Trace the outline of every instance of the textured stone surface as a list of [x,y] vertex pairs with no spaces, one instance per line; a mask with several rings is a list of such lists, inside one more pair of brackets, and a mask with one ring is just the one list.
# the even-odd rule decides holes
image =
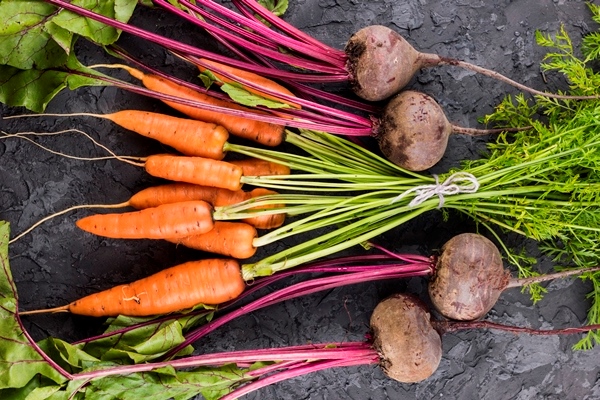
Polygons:
[[[299,28],[340,49],[352,32],[368,24],[384,24],[400,31],[417,49],[454,57],[495,69],[512,78],[541,89],[553,90],[564,83],[551,73],[544,84],[538,65],[544,52],[534,42],[534,30],[553,33],[563,24],[576,43],[593,26],[583,1],[553,0],[409,0],[293,0],[286,18]],[[459,399],[463,400],[600,399],[599,349],[587,352],[571,352],[576,337],[532,337],[480,331],[446,335],[443,339],[444,355],[438,371],[425,382],[406,386],[390,381],[374,366],[326,371],[274,385],[246,398],[251,399],[348,399],[367,400],[402,399]],[[75,229],[74,221],[87,213],[81,210],[50,221],[11,247],[11,261],[23,309],[60,305],[88,293],[141,277],[200,254],[166,243],[146,241],[120,241],[96,238]],[[19,232],[41,217],[75,204],[122,202],[137,190],[156,183],[140,169],[117,161],[75,161],[50,154],[24,141],[4,140],[0,142],[0,218],[11,221],[14,232]],[[378,301],[397,290],[408,290],[424,297],[426,287],[419,278],[401,282],[379,282],[333,290],[282,304],[234,322],[197,344],[202,352],[290,345],[313,342],[363,340],[370,314]],[[477,120],[514,89],[491,80],[456,68],[442,67],[420,72],[409,86],[435,97],[453,123],[477,128]],[[504,293],[488,318],[494,321],[541,328],[582,325],[589,304],[584,298],[590,288],[578,280],[550,284],[546,298],[534,307],[526,295],[514,290]],[[161,146],[115,127],[108,122],[86,118],[60,119],[47,118],[15,122],[0,121],[3,131],[53,131],[75,127],[90,133],[119,154],[144,155],[161,150]],[[380,241],[396,250],[430,254],[454,234],[474,230],[471,224],[454,215],[445,224],[435,212],[379,237]],[[85,88],[62,94],[51,103],[48,112],[110,112],[127,107],[167,111],[159,103],[110,88],[98,89]],[[51,334],[70,340],[98,332],[101,321],[65,315],[53,315],[26,319],[28,328],[37,339]],[[155,11],[145,12],[134,22],[191,43],[207,46],[207,38]],[[486,138],[451,137],[447,154],[436,170],[445,170],[465,158],[478,157]],[[55,149],[81,156],[101,154],[86,140],[75,133],[42,141]],[[180,64],[155,46],[140,46],[124,35],[124,44],[131,49],[143,50],[146,61],[175,70]],[[82,61],[88,64],[111,61],[100,49],[79,43]],[[261,250],[257,257],[294,243],[289,241]],[[190,78],[196,72],[189,68],[177,68],[177,75]],[[552,267],[547,259],[539,257],[543,271]],[[521,244],[518,239],[510,238],[509,244]]]

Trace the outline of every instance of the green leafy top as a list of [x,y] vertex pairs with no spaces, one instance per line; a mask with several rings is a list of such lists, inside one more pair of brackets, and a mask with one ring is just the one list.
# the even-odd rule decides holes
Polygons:
[[272,13],[277,16],[281,16],[287,11],[288,5],[288,0],[258,0],[259,5],[260,4]]
[[[113,44],[119,37],[120,31],[105,25],[65,10],[61,10],[43,1],[3,0],[0,4],[0,14],[3,18],[4,23],[0,30],[0,64],[24,70],[35,69],[40,70],[62,66],[66,61],[77,35],[82,36],[101,45]],[[72,3],[124,22],[129,20],[137,3],[137,0],[116,0],[110,1],[76,0]]]
[[49,364],[36,350],[33,344],[21,325],[16,313],[18,307],[16,291],[9,265],[8,257],[9,223],[0,220],[0,322],[0,360],[0,390],[8,388],[24,388],[29,381],[39,374],[58,384],[66,381],[65,377]]
[[[88,75],[98,74],[80,65],[72,51],[76,38],[82,36],[99,45],[108,45],[113,43],[120,37],[120,31],[106,25],[65,10],[60,10],[44,1],[36,0],[2,0],[0,4],[0,14],[5,22],[0,28],[0,101],[9,106],[22,106],[36,112],[42,112],[54,96],[67,87],[73,90],[82,86],[91,86],[106,85],[104,81],[91,79],[78,75],[73,75],[74,71],[83,72]],[[115,0],[98,2],[94,0],[76,0],[72,3],[124,22],[129,20],[137,4],[137,0]]]

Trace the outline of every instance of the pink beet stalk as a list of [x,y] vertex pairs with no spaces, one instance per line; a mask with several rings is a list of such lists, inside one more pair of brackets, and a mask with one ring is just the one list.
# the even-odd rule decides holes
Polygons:
[[[239,317],[266,307],[288,300],[326,290],[348,285],[378,280],[395,279],[420,276],[430,276],[433,272],[433,267],[429,260],[425,262],[418,262],[403,264],[353,266],[351,270],[359,272],[353,272],[321,278],[316,278],[295,284],[268,294],[257,299],[248,304],[230,312],[188,333],[184,342],[170,350],[165,356],[165,358],[173,357],[184,348],[229,322]],[[318,269],[322,272],[327,272],[331,266],[324,269]]]
[[233,2],[241,11],[245,5],[246,6],[278,29],[306,43],[320,48],[342,60],[346,60],[346,54],[342,51],[328,46],[314,38],[274,15],[269,11],[255,1],[251,0],[233,0]]
[[[363,342],[332,343],[291,346],[287,347],[238,351],[190,356],[176,360],[122,366],[72,374],[71,379],[86,381],[117,375],[123,375],[146,372],[166,367],[178,369],[206,366],[218,368],[224,365],[233,363],[241,367],[247,367],[257,362],[274,362],[272,364],[244,373],[243,380],[252,382],[243,384],[225,396],[220,400],[231,400],[274,383],[329,368],[379,364],[380,358],[377,350],[373,348],[371,339]],[[521,333],[539,335],[550,335],[579,333],[600,328],[597,324],[579,328],[571,328],[551,330],[540,330],[525,328],[519,328],[483,321],[463,322],[457,323],[444,321],[442,328],[446,332],[459,329],[498,329],[512,333]],[[453,324],[458,329],[451,329]]]
[[[414,269],[407,268],[405,272],[409,274],[416,272],[421,273],[426,269],[429,258],[416,255],[405,255],[390,253],[394,255],[384,254],[373,254],[342,257],[312,263],[305,266],[295,268],[257,279],[237,298],[220,306],[218,310],[223,311],[231,308],[247,297],[280,280],[298,274],[312,273],[331,274],[357,276],[351,274],[370,272],[374,271],[390,262],[397,266],[399,273],[403,266],[397,263],[398,258],[414,264]],[[293,292],[293,289],[283,289],[277,294],[273,293],[267,297],[263,297],[244,307],[245,312],[241,312],[242,308],[236,309],[225,315],[212,321],[209,328],[201,327],[188,334],[189,344],[221,326],[226,322],[242,315],[286,299],[283,297]],[[179,318],[181,315],[168,315],[166,316],[77,341],[71,344],[85,344],[108,337],[122,335],[130,331],[147,326],[156,325]],[[209,315],[215,311],[211,310],[199,310],[186,314],[188,316]],[[304,287],[308,289],[312,281],[308,281]],[[302,289],[303,283],[295,285]],[[331,282],[335,282],[335,277],[330,277]],[[302,293],[298,293],[293,297],[299,297]],[[169,353],[176,354],[179,349]],[[341,276],[337,277],[341,280],[345,278]],[[318,288],[318,284],[313,286]]]
[[[252,19],[247,18],[212,1],[199,1],[195,2],[219,13],[234,22],[248,29],[242,29],[222,19],[218,18],[186,0],[178,1],[193,12],[213,21],[244,37],[237,36],[197,18],[183,11],[164,0],[154,0],[155,3],[212,33],[217,34],[241,47],[258,52],[275,60],[302,67],[302,64],[289,63],[285,60],[289,58],[277,50],[279,46],[285,47],[297,51],[301,54],[312,58],[317,61],[311,69],[323,73],[344,73],[345,61],[330,57],[327,53],[320,51],[313,45],[308,45],[281,34]],[[258,46],[254,43],[261,43],[267,47]],[[333,68],[322,63],[333,65]]]
[[275,365],[280,367],[280,371],[272,374],[268,374],[275,368],[265,367],[253,371],[249,374],[257,377],[266,376],[248,384],[243,385],[223,397],[219,400],[234,400],[252,392],[275,383],[296,377],[305,375],[322,370],[339,367],[346,367],[362,365],[379,364],[379,357],[376,351],[370,348],[362,351],[363,343],[356,343],[357,349],[346,349],[340,350],[339,359],[329,360],[308,360],[304,362],[290,365],[284,363]]
[[[375,128],[371,119],[360,116],[297,97],[287,96],[259,87],[251,82],[226,74],[231,78],[241,83],[288,102],[298,103],[312,112],[291,110],[287,113],[291,118],[275,115],[259,114],[210,105],[159,93],[114,79],[103,77],[94,76],[95,79],[100,79],[126,90],[164,101],[170,101],[190,106],[240,117],[276,124],[298,128],[326,131],[330,133],[351,136],[371,136]],[[290,72],[233,59],[190,46],[119,21],[104,16],[62,0],[45,0],[49,3],[103,23],[113,27],[158,44],[179,54],[197,64],[202,64],[201,57],[237,68],[246,70],[263,75],[296,82],[320,80],[303,79],[307,74]],[[328,74],[323,80],[330,83],[332,75]],[[278,109],[277,114],[286,115],[286,110]],[[316,95],[323,92],[313,90],[311,94]],[[336,96],[326,95],[330,99],[335,100]],[[72,72],[76,74],[85,75],[79,72]]]

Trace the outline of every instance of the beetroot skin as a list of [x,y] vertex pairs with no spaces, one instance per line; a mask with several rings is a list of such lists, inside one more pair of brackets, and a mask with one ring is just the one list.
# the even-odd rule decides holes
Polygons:
[[442,109],[433,98],[423,93],[416,91],[407,90],[402,92],[390,100],[384,110],[377,136],[380,149],[386,158],[400,167],[413,171],[422,171],[432,167],[442,158],[446,150],[449,136],[453,130],[453,126],[447,119]]
[[478,234],[466,233],[454,237],[444,245],[436,266],[436,270],[428,288],[432,303],[441,314],[450,319],[468,321],[482,318],[495,304],[501,293],[507,286],[510,280],[510,272],[504,269],[500,253],[495,245],[488,239]]
[[349,40],[345,48],[348,59],[347,69],[351,77],[354,92],[363,99],[371,101],[377,101],[385,99],[395,94],[407,85],[417,71],[423,66],[420,55],[400,34],[384,26],[373,25],[364,28],[355,33]]
[[379,352],[382,370],[391,378],[404,383],[412,383],[421,381],[431,376],[439,366],[442,354],[442,347],[440,334],[432,327],[429,313],[423,303],[417,298],[411,295],[403,294],[396,294],[381,301],[374,310],[370,320],[370,324],[374,337],[374,347]]

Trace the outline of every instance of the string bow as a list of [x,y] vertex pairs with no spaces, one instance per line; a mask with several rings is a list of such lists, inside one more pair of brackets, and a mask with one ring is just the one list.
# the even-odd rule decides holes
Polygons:
[[475,193],[479,188],[480,184],[475,176],[466,172],[458,172],[451,175],[442,183],[439,182],[438,176],[434,174],[435,184],[418,186],[405,191],[395,198],[392,203],[396,202],[414,192],[415,196],[408,205],[412,207],[419,205],[437,194],[439,200],[438,209],[443,207],[445,200],[445,196],[463,193]]

